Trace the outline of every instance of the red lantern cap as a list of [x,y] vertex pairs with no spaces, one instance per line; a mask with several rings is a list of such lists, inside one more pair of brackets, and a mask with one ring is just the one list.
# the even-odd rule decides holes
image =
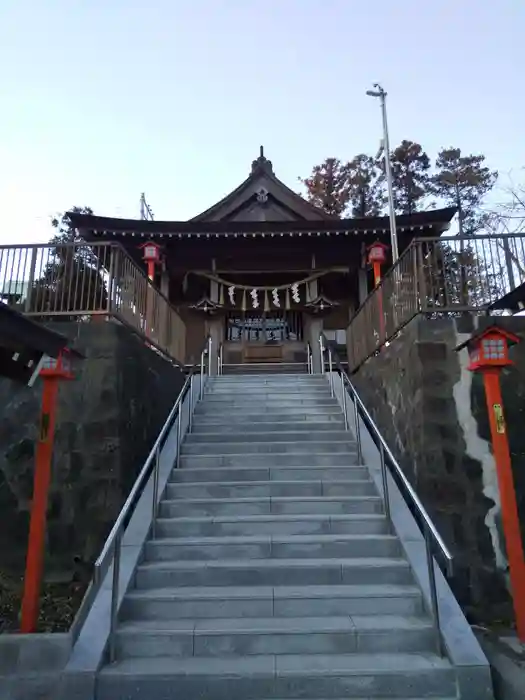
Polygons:
[[143,250],[143,259],[148,262],[151,261],[156,262],[160,262],[160,256],[161,246],[155,242],[150,241],[140,245],[139,248]]
[[379,241],[377,241],[371,245],[367,248],[368,252],[368,261],[370,264],[375,262],[381,264],[385,262],[387,253],[389,246]]
[[508,366],[513,364],[508,355],[508,351],[509,347],[520,342],[520,338],[516,335],[498,326],[493,325],[475,334],[469,339],[455,348],[458,351],[466,347],[469,353],[470,361],[468,368],[471,372],[486,369],[493,367],[501,367]]
[[39,373],[41,377],[52,377],[61,379],[70,380],[74,378],[72,370],[72,357],[82,357],[82,355],[76,351],[70,348],[65,348],[61,350],[56,358],[49,356],[44,356],[42,363],[41,368]]

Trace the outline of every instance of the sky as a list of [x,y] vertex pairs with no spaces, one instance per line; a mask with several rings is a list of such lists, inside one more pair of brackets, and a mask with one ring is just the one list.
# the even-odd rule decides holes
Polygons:
[[278,177],[300,192],[299,176],[307,177],[313,166],[331,155],[346,160],[363,151],[375,155],[382,135],[379,102],[364,93],[377,81],[386,89],[391,147],[405,138],[420,142],[433,159],[441,146],[456,146],[469,153],[485,153],[489,165],[504,174],[525,167],[523,39],[525,32],[525,3],[518,0],[443,0],[439,3],[415,0],[121,0],[0,0],[0,244],[47,241],[51,235],[50,217],[74,206],[90,206],[100,216],[138,217],[140,193],[145,192],[156,219],[184,220],[211,206],[246,178],[262,144]]

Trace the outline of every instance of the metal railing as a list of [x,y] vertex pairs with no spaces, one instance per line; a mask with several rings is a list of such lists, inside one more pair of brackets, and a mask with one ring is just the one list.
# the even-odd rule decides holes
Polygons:
[[217,358],[218,362],[217,367],[217,373],[219,376],[223,374],[224,360],[224,344],[222,341],[219,345],[218,353]]
[[362,304],[349,324],[349,365],[351,372],[356,369],[417,315],[422,313],[434,317],[456,315],[465,312],[486,312],[497,301],[525,282],[525,234],[509,234],[503,236],[483,235],[472,237],[451,236],[425,239],[415,239]]
[[159,475],[161,452],[171,431],[176,423],[177,441],[174,465],[178,466],[180,459],[180,449],[182,440],[184,399],[189,395],[188,408],[188,432],[192,430],[193,415],[195,403],[194,377],[200,373],[200,383],[198,400],[202,399],[205,380],[209,373],[213,359],[211,338],[208,336],[200,356],[200,363],[192,367],[178,396],[114,524],[94,565],[93,579],[88,588],[74,622],[73,641],[77,638],[105,577],[112,563],[113,567],[111,587],[111,606],[109,640],[109,657],[112,662],[115,657],[115,633],[118,617],[118,610],[120,566],[123,536],[149,480],[153,475],[151,534],[155,535],[159,490]]
[[145,273],[118,243],[69,243],[34,245],[0,246],[0,299],[28,315],[46,320],[87,320],[97,318],[111,317],[126,325],[162,352],[179,362],[184,363],[186,331],[185,324],[168,300],[148,278]]
[[313,358],[312,349],[310,343],[311,342],[307,342],[307,373],[309,374],[313,374],[314,372]]
[[[341,364],[337,355],[322,333],[319,339],[322,366],[324,371],[328,364],[331,396],[335,395],[334,380],[334,367],[340,377],[345,429],[349,430],[348,410],[348,393],[352,405],[357,451],[359,464],[363,463],[362,439],[360,421],[362,421],[368,430],[370,436],[379,451],[386,517],[391,523],[391,508],[388,481],[388,472],[396,484],[406,504],[416,521],[425,541],[427,569],[428,573],[432,619],[437,650],[442,656],[444,652],[442,641],[438,599],[434,566],[434,557],[440,562],[447,576],[451,576],[453,571],[453,557],[440,535],[423,505],[385,441],[373,419],[361,400],[350,379]],[[328,355],[328,362],[325,361],[325,350]]]

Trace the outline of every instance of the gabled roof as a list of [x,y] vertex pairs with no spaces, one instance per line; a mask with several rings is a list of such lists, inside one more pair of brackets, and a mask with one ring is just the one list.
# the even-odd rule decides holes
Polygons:
[[272,163],[264,155],[263,147],[260,146],[260,156],[252,162],[251,172],[247,179],[221,200],[189,221],[196,222],[227,221],[287,221],[291,220],[308,221],[329,221],[335,219],[319,208],[314,206],[292,190],[274,175]]
[[[367,233],[374,236],[380,233],[389,233],[389,216],[372,217],[353,219],[333,219],[322,221],[205,221],[151,221],[105,217],[68,212],[68,216],[75,227],[89,233],[89,237],[100,238],[112,233],[116,236],[135,236],[144,238],[173,237],[211,237],[264,236],[329,235]],[[397,231],[408,231],[415,236],[437,235],[446,229],[456,212],[456,208],[444,208],[415,213],[411,215],[397,215],[396,220]]]

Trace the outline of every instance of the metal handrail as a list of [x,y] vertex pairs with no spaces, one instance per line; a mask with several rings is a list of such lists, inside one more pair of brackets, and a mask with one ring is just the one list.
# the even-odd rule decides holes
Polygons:
[[219,344],[217,360],[218,361],[217,368],[217,373],[219,376],[223,374],[223,363],[224,347],[224,343],[222,342]]
[[203,392],[205,358],[208,354],[208,372],[211,361],[211,340],[209,336],[200,357],[200,363],[192,367],[176,400],[118,516],[94,565],[93,586],[90,592],[91,601],[95,597],[112,561],[113,565],[111,592],[111,607],[109,641],[109,650],[110,662],[115,659],[115,631],[117,623],[120,567],[122,540],[126,529],[148,482],[153,472],[152,517],[152,533],[154,537],[156,523],[159,479],[160,457],[161,451],[169,434],[177,419],[177,443],[175,465],[179,463],[182,428],[182,405],[189,390],[189,414],[188,429],[191,430],[193,407],[193,377],[200,370],[201,383],[200,390],[200,399]]
[[453,557],[436,528],[418,496],[402,470],[381,434],[376,424],[360,398],[349,377],[343,368],[337,354],[322,333],[319,338],[322,372],[325,368],[324,351],[328,350],[328,364],[330,375],[329,381],[332,396],[334,396],[333,366],[340,373],[345,429],[349,430],[347,399],[347,387],[353,402],[358,461],[361,465],[363,461],[361,433],[359,419],[361,418],[367,427],[374,442],[380,453],[381,471],[385,503],[385,516],[391,521],[390,499],[388,485],[387,468],[399,488],[400,492],[416,521],[425,539],[425,545],[434,631],[437,650],[442,656],[444,652],[442,643],[439,610],[433,558],[436,554],[441,559],[447,576],[451,576],[453,572]]
[[312,349],[310,343],[311,342],[307,342],[307,370],[308,374],[313,374],[313,358]]

